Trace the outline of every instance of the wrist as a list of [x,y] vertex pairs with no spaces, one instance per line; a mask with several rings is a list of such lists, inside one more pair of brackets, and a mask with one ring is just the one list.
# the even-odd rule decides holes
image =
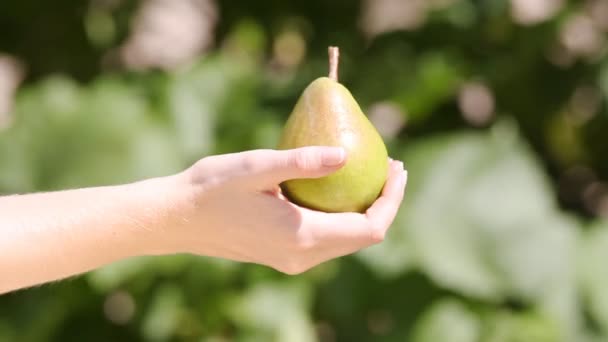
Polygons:
[[183,250],[180,231],[182,226],[186,223],[185,213],[190,203],[190,194],[189,183],[182,173],[174,175],[144,180],[133,184],[132,192],[138,194],[136,201],[144,222],[137,235],[138,244],[137,251],[140,255],[160,255],[181,253]]

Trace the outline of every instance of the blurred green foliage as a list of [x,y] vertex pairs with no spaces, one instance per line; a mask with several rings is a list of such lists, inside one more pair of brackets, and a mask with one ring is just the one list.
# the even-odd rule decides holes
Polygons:
[[[360,16],[367,8],[357,1],[220,1],[215,46],[194,62],[169,71],[130,71],[103,64],[104,54],[120,44],[129,34],[129,21],[140,2],[134,1],[113,2],[69,0],[46,2],[0,1],[0,50],[23,59],[29,75],[17,94],[10,127],[0,131],[0,193],[21,193],[126,182],[174,173],[207,155],[275,146],[281,127],[301,91],[311,80],[326,73],[326,46],[341,46],[341,79],[366,111],[379,103],[390,103],[406,124],[385,138],[392,157],[403,160],[410,174],[406,200],[385,242],[354,255],[329,262],[294,278],[260,266],[183,255],[126,260],[76,278],[0,297],[0,341],[322,341],[507,342],[608,341],[608,223],[600,218],[608,209],[608,137],[608,59],[605,33],[599,34],[601,49],[591,57],[561,51],[561,57],[552,55],[570,18],[588,14],[590,1],[569,1],[549,19],[531,26],[515,23],[507,0],[457,0],[429,11],[426,21],[412,30],[391,30],[370,38],[362,33]],[[473,81],[490,89],[493,116],[480,123],[463,114],[462,87]],[[296,65],[276,66],[277,40],[285,30],[295,31],[304,43],[304,58]]]

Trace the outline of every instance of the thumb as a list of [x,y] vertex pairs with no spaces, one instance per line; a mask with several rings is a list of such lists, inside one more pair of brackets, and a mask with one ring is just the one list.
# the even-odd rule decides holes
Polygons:
[[341,147],[312,146],[286,150],[264,150],[256,151],[258,155],[252,155],[250,161],[251,168],[249,174],[256,185],[273,186],[290,179],[307,178],[319,178],[330,174],[341,168],[346,163],[346,151]]

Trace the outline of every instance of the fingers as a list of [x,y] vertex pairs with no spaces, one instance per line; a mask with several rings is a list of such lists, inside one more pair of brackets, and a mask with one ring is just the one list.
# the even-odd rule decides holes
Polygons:
[[401,162],[391,161],[387,181],[380,196],[364,215],[357,213],[324,213],[299,207],[303,217],[307,219],[305,226],[310,227],[309,233],[314,241],[327,243],[345,241],[357,241],[361,246],[372,243],[382,241],[386,232],[393,221],[402,202],[407,175]]
[[310,219],[309,231],[310,237],[315,243],[328,245],[353,244],[359,246],[363,246],[368,244],[372,238],[371,233],[370,224],[365,215],[357,213],[333,213],[329,214],[315,211],[311,211],[303,216]]
[[273,266],[277,270],[289,274],[299,274],[323,262],[353,253],[371,244],[371,239],[368,221],[364,215],[356,213],[341,213],[329,214],[300,208],[304,222],[296,237],[295,243],[291,252],[281,256]]
[[392,223],[397,213],[403,198],[407,175],[401,162],[391,161],[390,163],[388,179],[381,195],[367,211],[365,215],[354,213],[341,213],[329,214],[312,211],[305,216],[313,219],[315,223],[311,225],[316,240],[326,240],[343,241],[352,240],[360,243],[364,245],[382,241],[388,229]]
[[336,171],[346,163],[346,152],[342,147],[314,146],[287,150],[278,150],[262,149],[229,154],[219,155],[204,158],[194,165],[190,173],[192,179],[199,184],[208,180],[228,180],[251,184],[258,190],[267,190],[272,189],[285,180],[300,178],[316,178],[324,176]]
[[262,150],[252,151],[246,154],[242,162],[250,180],[256,184],[264,187],[273,186],[289,179],[308,178],[316,178],[328,175],[336,171],[344,165],[346,161],[346,154],[344,149],[340,147],[332,147],[313,146],[287,150]]
[[402,162],[392,161],[390,163],[388,178],[381,195],[375,202],[366,212],[366,216],[370,223],[374,232],[373,233],[377,240],[382,240],[393,221],[397,213],[403,199],[405,188],[407,181],[407,171],[404,170]]
[[384,239],[386,232],[392,223],[396,215],[403,198],[407,175],[401,162],[390,161],[388,178],[382,193],[378,199],[365,214],[353,213],[325,213],[298,207],[303,219],[302,228],[298,231],[297,244],[299,253],[290,253],[293,257],[287,268],[289,274],[299,273],[325,261],[356,252],[361,249],[380,242]]

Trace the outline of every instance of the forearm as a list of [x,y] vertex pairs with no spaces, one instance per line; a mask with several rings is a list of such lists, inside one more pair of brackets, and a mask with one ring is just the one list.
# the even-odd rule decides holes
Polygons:
[[174,189],[171,178],[159,178],[126,185],[92,188],[46,193],[0,197],[0,293],[59,279],[84,272],[118,260],[138,255],[154,254],[158,245],[158,232],[166,230],[172,224],[171,211]]

